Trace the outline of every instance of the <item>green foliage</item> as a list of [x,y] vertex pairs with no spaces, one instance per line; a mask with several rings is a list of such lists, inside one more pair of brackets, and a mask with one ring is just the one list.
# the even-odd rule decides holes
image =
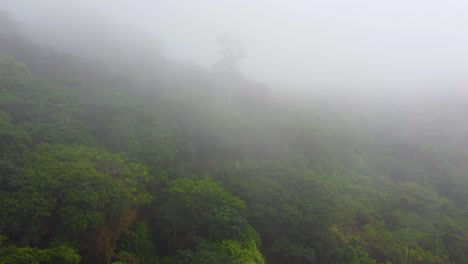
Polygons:
[[258,250],[254,242],[243,242],[232,240],[224,240],[219,242],[208,243],[203,241],[199,243],[195,251],[189,250],[179,250],[176,256],[171,259],[168,263],[181,264],[189,263],[200,264],[218,263],[239,264],[260,264],[265,263],[262,255]]
[[153,242],[150,237],[150,231],[146,222],[140,222],[135,224],[125,232],[119,240],[118,245],[119,257],[122,258],[122,252],[127,252],[127,254],[132,254],[134,258],[138,259],[138,263],[143,264],[152,264],[159,263],[156,253],[156,246]]
[[19,264],[44,264],[53,263],[76,264],[80,263],[81,258],[78,254],[75,249],[65,245],[61,245],[57,247],[50,248],[44,249],[33,248],[28,246],[24,247],[9,246],[5,246],[0,243],[0,264],[8,264],[12,263]]
[[195,237],[204,237],[211,240],[219,240],[240,237],[244,228],[247,224],[247,209],[244,202],[228,193],[218,184],[207,178],[198,180],[186,179],[178,179],[168,183],[168,187],[163,191],[162,204],[158,213],[163,221],[164,225],[171,228],[166,231],[166,235],[171,235],[183,237],[185,239],[176,239],[173,243],[177,249],[180,242],[181,245],[192,243]]
[[0,110],[0,153],[1,157],[6,158],[12,158],[26,151],[27,147],[31,145],[31,140],[27,133],[16,126],[11,122],[10,116],[6,113]]
[[[116,235],[120,230],[121,220],[128,208],[136,207],[148,202],[150,197],[146,190],[145,184],[151,180],[142,166],[124,161],[121,156],[109,153],[103,150],[79,146],[72,146],[40,144],[35,149],[26,159],[21,171],[14,177],[2,176],[3,183],[0,193],[0,206],[2,213],[0,220],[0,226],[5,234],[15,238],[15,242],[24,245],[28,244],[37,245],[47,243],[55,244],[64,242],[69,243],[83,251],[89,247],[89,235],[94,233],[99,236],[98,228],[105,226],[115,229]],[[98,240],[93,243],[103,242]]]
[[30,72],[28,68],[25,64],[14,59],[13,57],[3,54],[0,53],[0,82],[4,83],[9,84],[9,81],[23,79],[29,77],[31,73]]
[[217,183],[207,178],[195,180],[186,178],[182,178],[169,182],[168,187],[164,190],[158,215],[162,218],[163,235],[167,236],[169,245],[175,249],[179,249],[173,259],[173,263],[263,263],[263,257],[258,248],[260,244],[260,238],[253,228],[247,223],[247,208],[244,202],[233,196]]
[[272,98],[266,86],[237,75],[227,79],[203,69],[166,60],[152,63],[147,61],[137,67],[121,65],[125,72],[116,73],[38,46],[21,36],[9,14],[0,13],[0,156],[0,263],[233,263],[270,263],[467,263],[468,212],[467,143],[468,119],[459,113],[467,112],[466,106],[434,107],[439,113],[426,114],[430,106],[393,110],[380,106],[371,107],[338,100]]
[[264,248],[267,255],[277,260],[294,261],[290,258],[302,259],[306,261],[313,261],[317,258],[327,259],[333,257],[326,252],[318,249],[324,246],[331,246],[332,240],[327,239],[330,235],[328,230],[332,224],[333,213],[330,209],[333,204],[334,189],[332,185],[333,177],[323,178],[315,172],[304,169],[294,169],[275,162],[265,162],[261,163],[249,162],[237,162],[227,166],[225,170],[219,171],[219,177],[227,184],[227,188],[245,201],[251,213],[250,220],[255,229],[259,232],[263,240]]
[[125,152],[126,155],[133,160],[143,163],[153,171],[156,171],[169,162],[173,160],[177,152],[172,139],[172,132],[166,128],[157,113],[153,112],[146,102],[130,96],[123,92],[116,92],[109,89],[101,88],[85,92],[86,97],[83,97],[81,102],[86,109],[83,114],[85,119],[91,125],[93,135],[109,149],[118,152]]

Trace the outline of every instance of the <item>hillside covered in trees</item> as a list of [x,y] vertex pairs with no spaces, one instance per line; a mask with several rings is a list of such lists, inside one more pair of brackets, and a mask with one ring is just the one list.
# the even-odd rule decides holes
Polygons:
[[261,83],[250,80],[235,70],[229,47],[213,70],[171,60],[162,54],[134,58],[127,66],[93,62],[40,46],[19,32],[15,21],[4,11],[0,16],[0,263],[138,263],[142,264],[215,263],[338,263],[387,264],[392,263],[431,264],[468,263],[468,115],[468,98],[450,99],[451,94],[442,95],[433,100],[388,104],[378,101],[359,102],[342,98],[303,97],[299,99],[270,89]]

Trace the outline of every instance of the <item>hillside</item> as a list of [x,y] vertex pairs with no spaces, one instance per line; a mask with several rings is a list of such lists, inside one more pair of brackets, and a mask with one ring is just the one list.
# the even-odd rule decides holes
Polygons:
[[335,263],[468,263],[468,154],[466,100],[444,103],[442,99],[402,105],[387,105],[378,101],[369,104],[345,99],[313,97],[285,100],[287,96],[228,69],[216,71],[172,60],[161,54],[139,64],[114,68],[106,63],[96,63],[39,46],[18,31],[12,19],[2,12],[0,21],[0,263]]

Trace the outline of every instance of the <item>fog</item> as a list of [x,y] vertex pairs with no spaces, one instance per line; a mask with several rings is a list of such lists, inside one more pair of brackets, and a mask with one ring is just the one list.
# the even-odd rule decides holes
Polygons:
[[0,263],[46,263],[174,263],[256,263],[260,264],[347,263],[468,263],[468,65],[468,0],[340,0],[314,1],[282,0],[0,0]]
[[[461,91],[468,83],[468,53],[465,49],[468,45],[468,5],[466,1],[404,0],[384,1],[357,0],[353,1],[249,1],[245,0],[231,1],[210,0],[194,1],[153,1],[147,0],[129,1],[119,0],[81,1],[47,0],[36,1],[26,0],[0,0],[0,8],[8,10],[20,23],[21,29],[31,35],[40,43],[73,53],[87,52],[91,56],[99,57],[109,50],[120,51],[133,43],[153,48],[167,57],[196,63],[209,69],[218,57],[217,35],[229,36],[241,44],[246,55],[238,67],[245,76],[285,90],[336,91],[344,93],[373,95],[424,96],[433,92]],[[113,27],[117,31],[127,32],[119,39],[113,39],[104,45],[106,36],[101,33],[111,31]],[[131,31],[139,33],[128,35]]]

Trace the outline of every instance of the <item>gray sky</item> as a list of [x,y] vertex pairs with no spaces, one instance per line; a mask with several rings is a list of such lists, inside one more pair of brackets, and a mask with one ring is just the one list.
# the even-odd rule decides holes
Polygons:
[[307,87],[336,87],[366,91],[398,91],[432,89],[443,87],[468,87],[468,1],[456,0],[335,0],[312,1],[286,0],[281,1],[239,0],[79,0],[0,0],[0,8],[7,8],[20,20],[41,26],[50,22],[68,25],[71,18],[86,20],[89,16],[102,14],[139,27],[156,35],[162,44],[166,55],[182,60],[193,61],[208,67],[216,60],[217,48],[215,40],[217,35],[224,34],[240,41],[244,46],[247,56],[241,64],[241,69],[248,77],[269,83],[281,83]]

